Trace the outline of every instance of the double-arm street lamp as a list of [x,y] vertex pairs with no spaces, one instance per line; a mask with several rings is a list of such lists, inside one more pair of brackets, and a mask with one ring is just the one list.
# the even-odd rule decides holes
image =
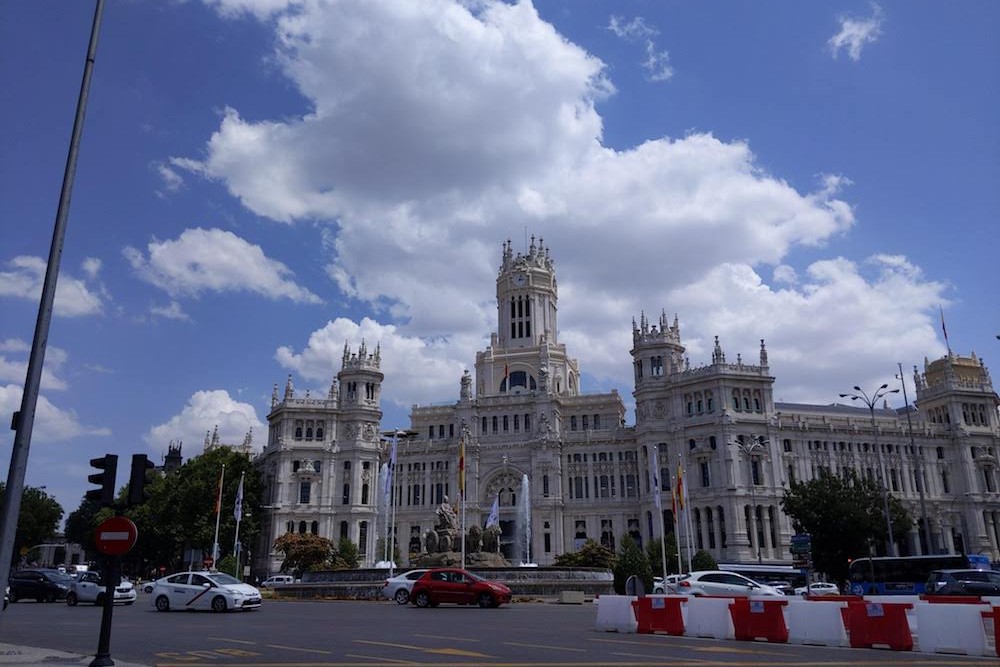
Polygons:
[[738,436],[737,449],[746,457],[748,473],[748,483],[750,487],[752,504],[751,515],[751,533],[756,544],[758,563],[762,563],[761,533],[757,513],[757,507],[755,491],[756,482],[754,478],[753,458],[767,448],[767,440],[758,436]]
[[888,384],[883,384],[870,395],[858,386],[853,387],[854,393],[843,393],[838,396],[842,398],[849,398],[853,401],[860,401],[866,405],[870,412],[873,435],[873,442],[877,455],[880,474],[880,481],[883,499],[883,508],[885,516],[887,529],[887,547],[889,556],[895,556],[896,552],[891,521],[887,482],[886,477],[887,471],[878,438],[878,431],[875,416],[875,407],[878,400],[889,394],[898,393],[899,389],[888,389]]

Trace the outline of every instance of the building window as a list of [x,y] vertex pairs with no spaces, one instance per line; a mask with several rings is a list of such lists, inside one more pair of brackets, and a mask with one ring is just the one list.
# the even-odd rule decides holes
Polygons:
[[310,529],[311,534],[316,535],[318,535],[319,529],[319,522],[314,520],[311,524]]
[[547,474],[542,476],[543,488],[543,497],[547,497],[550,495],[549,484],[549,477]]
[[323,439],[324,435],[324,429],[321,427],[317,427],[316,432],[316,439],[321,440]]
[[365,483],[362,486],[362,493],[361,504],[367,505],[369,501],[368,499],[369,493],[369,484]]
[[701,483],[702,487],[710,487],[710,469],[708,461],[703,461],[700,463],[701,477]]
[[509,419],[508,415],[503,415],[502,420],[502,429],[504,433],[508,432],[509,430]]
[[361,521],[359,524],[359,536],[358,545],[363,555],[366,551],[368,535],[368,521]]
[[552,548],[551,545],[551,533],[543,533],[544,553],[551,553]]
[[486,434],[488,430],[488,426],[487,417],[483,416],[481,420],[481,432],[484,436]]
[[342,504],[346,505],[350,503],[350,484],[346,483],[343,485]]
[[308,504],[310,501],[310,494],[311,486],[310,482],[301,482],[299,490],[299,504]]
[[514,432],[519,432],[520,422],[520,415],[516,414],[513,417],[513,428]]
[[530,415],[525,413],[524,418],[524,428],[525,432],[526,432],[530,431],[531,425]]
[[300,521],[298,525],[298,533],[301,534],[305,534],[307,530],[307,523],[304,521]]
[[347,521],[340,521],[340,528],[339,532],[340,538],[348,538],[349,534],[349,527]]
[[497,434],[498,430],[498,417],[493,415],[492,420],[492,432]]
[[570,430],[572,431],[576,431],[577,429],[577,418],[575,415],[571,415],[573,416],[570,416]]

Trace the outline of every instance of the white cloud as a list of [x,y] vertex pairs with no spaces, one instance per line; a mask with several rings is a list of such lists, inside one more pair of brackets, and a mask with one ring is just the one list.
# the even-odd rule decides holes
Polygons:
[[101,259],[90,257],[84,260],[81,267],[87,277],[92,280],[96,280],[101,270],[102,266]]
[[[47,262],[40,257],[28,256],[18,256],[8,262],[9,271],[0,271],[0,297],[7,296],[40,302]],[[53,311],[56,316],[75,317],[102,314],[104,307],[101,296],[93,291],[85,282],[61,271],[57,283]],[[84,268],[85,272],[94,266],[89,259]]]
[[188,458],[201,454],[206,435],[213,432],[217,427],[220,442],[224,444],[241,444],[249,429],[253,428],[253,443],[255,450],[259,451],[266,444],[267,428],[258,418],[254,406],[233,399],[226,390],[207,390],[194,392],[180,412],[162,424],[153,427],[142,437],[153,452],[164,453],[171,442],[181,442],[188,446],[184,456]]
[[627,21],[623,17],[611,15],[607,28],[618,37],[631,42],[643,42],[645,53],[645,58],[640,65],[646,70],[648,79],[655,82],[669,80],[673,75],[673,69],[669,63],[669,51],[659,49],[653,37],[660,33],[655,27],[648,25],[643,17],[639,16]]
[[[32,442],[46,445],[83,436],[110,436],[111,432],[109,428],[85,426],[74,411],[60,409],[53,404],[43,395],[38,395],[35,416],[32,429]],[[20,409],[22,397],[22,386],[14,384],[0,386],[0,414],[10,415]]]
[[184,295],[197,296],[204,292],[246,291],[256,293],[271,299],[286,299],[302,303],[322,303],[321,298],[289,279],[293,272],[282,263],[266,257],[260,248],[225,230],[196,228],[186,230],[174,241],[159,241],[155,239],[147,245],[148,257],[135,248],[127,247],[123,251],[126,258],[140,278],[174,296]]
[[[22,387],[26,379],[28,362],[31,346],[28,342],[17,339],[8,339],[0,342],[0,382],[13,382]],[[64,366],[68,358],[68,354],[64,349],[47,344],[45,359],[42,370],[40,389],[50,391],[62,391],[68,389],[68,383],[58,375]],[[21,356],[23,352],[23,359],[9,359],[7,355]]]
[[[840,194],[851,182],[845,175],[821,174],[813,191],[766,172],[746,141],[724,141],[707,132],[655,138],[623,151],[604,148],[597,102],[614,91],[601,62],[558,34],[526,3],[477,2],[475,14],[465,5],[438,0],[404,3],[374,0],[362,3],[302,3],[300,10],[275,17],[283,70],[310,103],[301,117],[250,121],[228,108],[200,160],[177,158],[171,163],[220,182],[252,211],[284,223],[306,220],[336,221],[322,235],[331,259],[326,271],[344,293],[369,304],[391,324],[337,319],[312,334],[300,352],[284,346],[275,353],[279,362],[323,390],[339,367],[344,341],[380,343],[387,383],[383,398],[401,404],[454,399],[459,378],[496,324],[495,280],[502,240],[509,235],[523,251],[525,230],[543,236],[558,266],[560,336],[591,377],[630,386],[630,321],[641,312],[678,311],[693,364],[708,358],[715,333],[750,356],[757,353],[760,337],[768,338],[773,366],[781,366],[790,397],[818,397],[811,388],[842,379],[823,375],[835,364],[843,375],[861,376],[879,345],[869,345],[862,354],[843,346],[844,326],[857,326],[866,336],[895,341],[889,352],[917,359],[937,348],[927,306],[939,302],[945,288],[923,278],[915,267],[882,257],[862,269],[846,260],[818,261],[796,276],[794,256],[801,247],[818,248],[855,226],[855,210]],[[770,266],[776,287],[759,277]]]
[[[163,190],[167,193],[177,192],[184,184],[184,180],[171,165],[159,162],[153,165],[163,184]],[[163,192],[158,193],[163,197]]]
[[867,44],[874,43],[882,35],[883,13],[882,8],[877,3],[871,3],[872,15],[867,18],[844,16],[838,18],[839,31],[826,42],[834,58],[838,56],[841,49],[845,50],[850,58],[855,61],[860,61],[862,48]]
[[151,316],[175,320],[188,321],[191,319],[177,301],[172,301],[164,306],[151,306],[150,310]]

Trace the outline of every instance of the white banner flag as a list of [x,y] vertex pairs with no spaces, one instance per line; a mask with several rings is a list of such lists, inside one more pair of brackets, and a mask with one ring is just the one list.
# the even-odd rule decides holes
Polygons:
[[493,525],[499,526],[499,496],[497,495],[494,499],[490,513],[487,519],[485,527],[488,528]]

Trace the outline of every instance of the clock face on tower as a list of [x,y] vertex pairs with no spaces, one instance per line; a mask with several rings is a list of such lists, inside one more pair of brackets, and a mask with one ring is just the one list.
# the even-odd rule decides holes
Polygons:
[[523,286],[527,283],[527,278],[525,274],[518,274],[514,276],[513,281],[514,285],[519,286]]

